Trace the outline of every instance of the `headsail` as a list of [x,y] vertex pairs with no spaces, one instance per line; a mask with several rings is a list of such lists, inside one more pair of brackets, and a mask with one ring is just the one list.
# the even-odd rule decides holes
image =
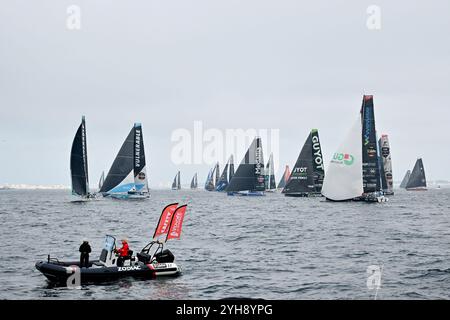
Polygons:
[[130,190],[134,187],[134,178],[133,174],[134,164],[133,158],[134,132],[134,126],[129,133],[117,155],[107,175],[100,191],[102,193],[128,192]]
[[362,125],[362,157],[363,183],[364,193],[373,193],[381,190],[380,180],[379,164],[378,160],[377,143],[375,125],[374,107],[372,95],[364,95],[361,109]]
[[400,185],[400,188],[406,188],[408,182],[410,178],[411,172],[410,170],[406,170],[408,171],[406,172],[404,177]]
[[360,196],[363,192],[362,158],[361,137],[361,117],[358,117],[351,129],[342,143],[334,154],[330,163],[325,177],[323,182],[322,193],[328,200],[339,201],[349,200]]
[[426,189],[427,185],[426,182],[425,172],[422,159],[420,157],[416,162],[414,167],[407,184],[406,187],[407,190],[422,189]]
[[87,157],[87,146],[86,135],[85,118],[83,115],[82,121],[76,133],[72,144],[70,161],[70,165],[72,185],[72,194],[80,196],[87,196],[89,193],[88,166]]
[[225,190],[225,189],[227,186],[229,181],[228,178],[228,174],[231,157],[230,158],[228,162],[227,162],[221,175],[215,186],[215,190],[220,192],[221,191]]
[[280,189],[284,189],[284,186],[285,188],[287,182],[289,179],[291,173],[288,165],[286,165],[285,168],[285,170],[278,184],[277,188]]
[[315,180],[316,176],[314,171],[315,167],[314,153],[313,149],[312,132],[309,133],[307,137],[302,149],[295,164],[288,181],[282,192],[287,196],[302,195],[306,195],[315,193],[316,189]]
[[392,163],[390,149],[389,140],[387,135],[382,135],[379,141],[379,146],[382,162],[381,160],[382,167],[381,165],[382,172],[381,176],[382,188],[385,194],[393,194],[393,184]]
[[256,137],[247,151],[236,172],[227,186],[226,191],[230,193],[244,191],[250,191],[262,192],[265,190],[264,175],[264,163],[262,145],[260,137]]
[[273,153],[271,153],[269,157],[269,159],[266,165],[265,174],[265,187],[266,191],[272,191],[276,189],[276,185],[274,172]]

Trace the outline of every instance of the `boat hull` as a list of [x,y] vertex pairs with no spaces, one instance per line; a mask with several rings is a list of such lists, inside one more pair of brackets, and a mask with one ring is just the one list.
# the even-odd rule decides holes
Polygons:
[[285,193],[283,194],[287,197],[322,197],[322,194],[320,193]]
[[237,192],[227,192],[227,195],[230,196],[265,196],[265,195],[264,191],[239,191]]
[[427,188],[425,187],[418,187],[414,188],[406,188],[407,191],[427,191]]
[[130,277],[138,279],[151,279],[163,276],[177,276],[181,274],[181,269],[174,263],[163,263],[149,264],[139,263],[130,266],[116,267],[117,266],[112,267],[98,266],[98,260],[91,263],[89,268],[79,268],[79,264],[75,262],[54,262],[40,261],[35,264],[36,269],[42,273],[51,283],[66,284],[70,277],[79,269],[80,275],[80,282],[83,284],[99,283],[118,280],[124,278]]

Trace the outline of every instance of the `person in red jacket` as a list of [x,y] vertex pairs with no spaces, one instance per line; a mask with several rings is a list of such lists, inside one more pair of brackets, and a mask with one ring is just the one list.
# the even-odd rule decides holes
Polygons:
[[117,266],[123,266],[123,263],[125,259],[125,257],[127,257],[129,253],[129,247],[128,243],[126,239],[122,239],[121,241],[122,243],[122,247],[118,249],[115,249],[115,254],[116,252],[119,256],[117,262]]

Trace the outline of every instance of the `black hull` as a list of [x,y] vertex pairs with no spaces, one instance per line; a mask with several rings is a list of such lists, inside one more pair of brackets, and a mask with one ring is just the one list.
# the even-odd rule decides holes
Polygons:
[[319,193],[285,193],[283,194],[287,197],[320,197],[323,196]]
[[[160,275],[169,276],[176,276],[180,274],[179,270],[176,266],[172,268],[166,268],[162,269],[156,268],[152,265],[140,263],[141,264],[135,266],[113,267],[96,267],[96,262],[91,263],[89,268],[80,268],[80,280],[82,284],[91,284],[114,281],[125,278],[131,277],[137,279],[153,279]],[[53,262],[39,261],[35,266],[50,282],[58,284],[67,284],[67,279],[75,272],[70,270],[70,266],[74,266],[78,267],[78,263],[62,262]]]

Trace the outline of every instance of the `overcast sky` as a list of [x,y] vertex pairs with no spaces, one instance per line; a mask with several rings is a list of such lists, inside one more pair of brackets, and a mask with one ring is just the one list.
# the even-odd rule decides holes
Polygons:
[[[318,127],[326,164],[358,114],[363,94],[373,94],[378,133],[389,133],[392,150],[394,179],[400,181],[406,170],[412,168],[417,157],[423,157],[428,179],[450,179],[449,123],[450,117],[450,1],[386,1],[212,0],[131,0],[127,1],[93,0],[50,1],[0,0],[0,183],[70,184],[69,155],[73,137],[82,115],[86,115],[91,185],[95,185],[102,170],[108,170],[118,150],[134,122],[142,122],[151,187],[162,186],[171,181],[177,170],[181,168],[183,183],[187,183],[196,170],[203,184],[209,165],[177,165],[171,162],[171,133],[178,128],[193,129],[194,121],[203,121],[204,128],[280,129],[280,148],[278,178],[285,164],[293,165],[309,130]],[[74,4],[81,8],[81,30],[70,30],[66,27],[67,7]],[[381,30],[369,30],[366,25],[368,5],[377,4],[381,10]],[[235,156],[240,162],[242,154]]]

